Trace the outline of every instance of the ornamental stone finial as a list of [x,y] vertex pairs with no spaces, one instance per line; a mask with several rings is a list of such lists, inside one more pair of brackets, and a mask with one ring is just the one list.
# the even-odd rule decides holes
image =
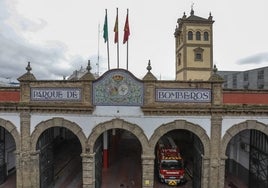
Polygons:
[[26,69],[29,74],[32,69],[30,65],[30,62],[28,62],[28,64],[26,68]]
[[212,21],[213,17],[211,13],[211,11],[208,18],[211,22]]
[[36,80],[35,76],[30,72],[32,69],[30,65],[30,62],[28,62],[28,64],[26,68],[25,68],[27,71],[24,75],[20,76],[17,80],[21,82],[23,81],[27,81]]
[[182,18],[185,19],[186,19],[186,14],[185,11]]
[[150,60],[149,59],[147,69],[149,73],[151,70],[152,69]]
[[86,80],[91,81],[95,80],[95,79],[94,75],[90,72],[92,68],[90,64],[90,60],[88,60],[88,64],[86,68],[87,72],[78,80]]
[[216,74],[218,70],[215,64],[213,68],[213,73]]
[[90,64],[90,60],[88,60],[88,64],[86,69],[87,69],[88,72],[90,72],[92,68]]
[[194,4],[193,2],[191,6],[191,10],[190,14],[193,15],[194,15],[194,9],[193,8]]
[[150,72],[152,69],[150,60],[148,60],[148,64],[147,68],[148,72],[146,74],[143,78],[143,80],[151,81],[156,80],[158,79]]

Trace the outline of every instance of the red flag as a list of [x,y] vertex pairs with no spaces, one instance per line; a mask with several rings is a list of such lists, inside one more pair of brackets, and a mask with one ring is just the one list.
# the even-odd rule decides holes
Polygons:
[[128,40],[130,33],[129,25],[128,16],[128,12],[127,14],[124,28],[124,33],[123,44],[128,41]]
[[115,31],[114,39],[114,43],[118,43],[118,13],[117,11],[116,19],[114,27],[114,33]]

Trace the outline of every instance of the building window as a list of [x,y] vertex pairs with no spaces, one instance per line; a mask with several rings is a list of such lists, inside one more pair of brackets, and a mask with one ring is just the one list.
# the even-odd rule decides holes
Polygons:
[[193,40],[193,33],[194,32],[190,31],[188,33],[188,40]]
[[177,62],[178,60],[178,66],[182,65],[181,64],[181,53],[179,53],[177,59],[178,57]]
[[259,70],[261,71],[258,71],[257,79],[259,80],[263,80],[264,78],[264,70]]
[[249,85],[249,76],[248,72],[244,72],[243,77],[244,84],[243,85],[244,89],[248,89]]
[[208,41],[209,40],[209,36],[208,32],[204,32],[204,41]]
[[228,86],[228,76],[226,75],[224,75],[224,80],[225,80],[224,84],[224,88],[227,88]]
[[196,40],[201,40],[201,34],[198,30],[196,33]]
[[195,60],[197,61],[201,61],[202,59],[202,54],[200,53],[196,53],[195,56]]
[[233,81],[232,79],[233,84],[233,88],[237,88],[237,75],[233,75]]
[[264,87],[264,70],[259,70],[257,74],[257,88],[259,89],[263,89]]
[[248,72],[244,72],[244,81],[248,81],[249,78],[247,77],[249,77]]
[[194,54],[195,58],[194,56],[195,60],[196,61],[203,61],[203,52],[205,50],[199,47],[195,49],[194,50]]

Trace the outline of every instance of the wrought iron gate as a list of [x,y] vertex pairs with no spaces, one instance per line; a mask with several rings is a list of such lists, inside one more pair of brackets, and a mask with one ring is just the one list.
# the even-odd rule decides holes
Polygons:
[[39,161],[40,175],[40,187],[42,188],[46,188],[50,186],[53,182],[54,178],[54,167],[53,148],[53,142],[52,144],[53,138],[53,128],[51,128],[47,130],[40,136],[38,143],[38,148],[40,151]]
[[2,127],[0,127],[0,184],[4,183],[5,179],[6,181],[7,173],[6,167],[5,154],[5,129]]
[[202,162],[203,146],[199,138],[194,134],[192,134],[193,136],[193,169],[193,188],[200,188],[201,186],[201,180],[202,166]]
[[94,150],[95,154],[95,181],[96,179],[95,184],[95,188],[101,188],[102,178],[102,164],[103,166],[102,159],[102,146],[103,148],[102,144],[101,139],[102,141],[102,136],[100,136],[97,140],[95,144]]
[[268,136],[261,132],[256,130],[251,130],[250,133],[250,145],[249,174],[249,187],[252,188],[259,188],[268,187]]

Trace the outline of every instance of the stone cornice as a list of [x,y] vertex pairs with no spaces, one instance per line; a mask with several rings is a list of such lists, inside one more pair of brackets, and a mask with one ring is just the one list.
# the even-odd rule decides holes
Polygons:
[[229,106],[209,107],[187,107],[182,105],[181,107],[171,107],[167,108],[163,107],[147,107],[141,107],[143,112],[146,116],[153,115],[162,116],[166,116],[191,115],[205,116],[208,115],[217,114],[223,116],[268,116],[268,106]]
[[0,112],[17,113],[24,111],[36,112],[43,113],[62,113],[66,114],[71,113],[83,113],[90,114],[93,112],[94,108],[94,106],[77,104],[69,105],[52,105],[46,104],[40,105],[33,105],[22,103],[0,103]]
[[[199,107],[192,105],[179,105],[174,106],[159,106],[153,105],[140,107],[145,116],[155,115],[160,116],[175,116],[188,115],[209,116],[213,114],[224,116],[268,116],[268,105],[232,105],[214,106],[210,106],[204,105]],[[40,104],[18,103],[14,103],[8,102],[10,103],[0,103],[0,112],[5,113],[17,113],[25,111],[35,112],[42,113],[58,113],[69,114],[73,113],[92,114],[95,108],[94,106],[88,105],[74,104],[76,103],[65,105],[67,104]]]

